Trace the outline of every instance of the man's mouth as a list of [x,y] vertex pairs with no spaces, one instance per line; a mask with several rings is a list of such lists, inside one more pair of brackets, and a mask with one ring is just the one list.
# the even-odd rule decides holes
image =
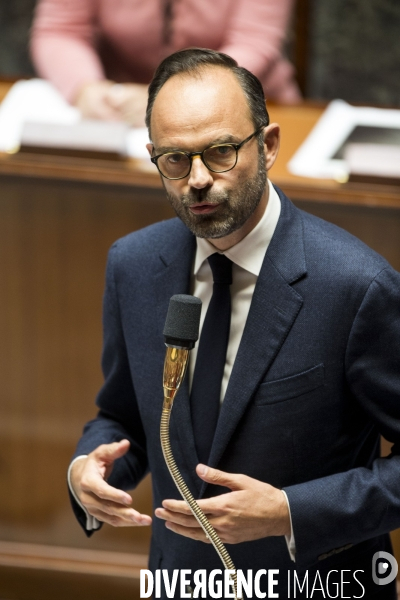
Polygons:
[[194,204],[188,207],[193,214],[197,215],[202,214],[208,214],[213,212],[218,209],[219,203],[200,203],[198,204]]

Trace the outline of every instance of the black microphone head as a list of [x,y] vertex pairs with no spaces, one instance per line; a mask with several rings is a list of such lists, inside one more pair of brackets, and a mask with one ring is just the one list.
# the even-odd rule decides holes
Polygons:
[[202,301],[195,296],[179,294],[171,297],[163,333],[167,345],[192,349],[199,336],[199,327]]

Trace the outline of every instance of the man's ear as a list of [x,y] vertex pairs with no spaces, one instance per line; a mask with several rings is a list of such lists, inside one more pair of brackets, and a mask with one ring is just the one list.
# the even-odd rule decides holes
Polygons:
[[154,147],[152,143],[148,143],[147,145],[146,143],[146,147],[149,153],[149,154],[151,158],[153,154]]
[[267,172],[272,167],[278,155],[280,144],[280,126],[276,123],[270,123],[264,130],[264,148],[266,160],[266,166]]

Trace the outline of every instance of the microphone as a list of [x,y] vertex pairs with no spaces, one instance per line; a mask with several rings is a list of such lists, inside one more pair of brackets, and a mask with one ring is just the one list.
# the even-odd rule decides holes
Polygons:
[[194,296],[180,294],[171,297],[163,333],[166,345],[175,347],[192,349],[199,336],[199,328],[201,309],[202,303],[200,299]]
[[200,299],[194,296],[181,294],[172,296],[170,301],[163,334],[167,348],[164,365],[163,385],[164,389],[164,409],[171,410],[175,396],[183,380],[186,370],[189,356],[189,352],[194,346],[199,336],[199,327],[202,303]]
[[232,572],[230,576],[234,586],[236,600],[239,600],[237,592],[237,578],[235,566],[225,546],[192,495],[181,474],[175,461],[170,444],[169,427],[170,417],[174,399],[184,377],[188,362],[189,352],[193,347],[199,336],[199,326],[202,302],[198,297],[187,295],[174,295],[170,300],[168,312],[164,329],[165,343],[167,347],[164,365],[164,399],[160,427],[160,438],[163,455],[168,469],[181,495],[188,505],[192,513],[214,547],[226,569]]

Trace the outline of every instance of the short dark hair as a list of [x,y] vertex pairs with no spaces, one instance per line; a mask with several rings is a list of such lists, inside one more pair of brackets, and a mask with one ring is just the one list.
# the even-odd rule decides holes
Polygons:
[[149,86],[149,93],[146,114],[146,125],[150,134],[150,127],[151,115],[155,99],[163,86],[172,76],[184,73],[196,73],[209,66],[219,66],[231,71],[236,77],[246,97],[255,129],[269,124],[269,120],[263,88],[257,77],[245,68],[239,66],[235,60],[226,54],[209,49],[197,48],[188,48],[174,53],[163,60],[158,67]]

